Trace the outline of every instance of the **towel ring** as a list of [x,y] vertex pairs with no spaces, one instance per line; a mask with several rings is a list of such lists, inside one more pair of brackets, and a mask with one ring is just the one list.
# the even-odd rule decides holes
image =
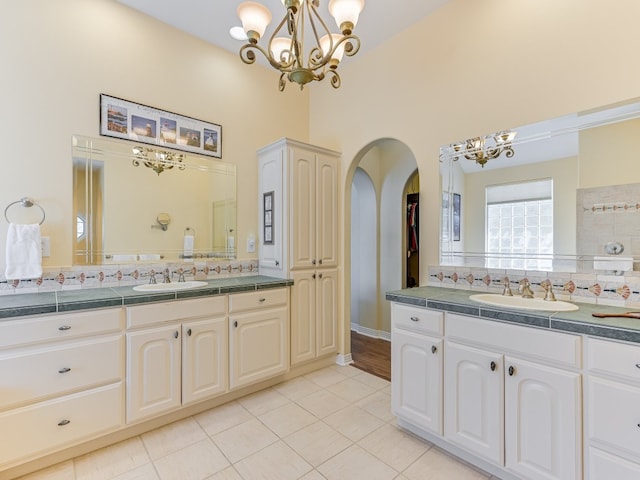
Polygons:
[[46,216],[45,212],[42,206],[34,202],[31,198],[24,197],[19,200],[8,204],[4,211],[4,215],[7,222],[11,223],[7,215],[7,213],[10,207],[17,204],[22,204],[23,207],[28,208],[33,206],[37,206],[41,211],[42,215],[42,219],[39,223],[40,226],[44,223]]

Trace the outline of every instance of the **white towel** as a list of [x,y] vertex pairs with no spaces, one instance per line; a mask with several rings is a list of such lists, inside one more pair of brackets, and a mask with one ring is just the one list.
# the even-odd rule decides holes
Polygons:
[[139,260],[143,261],[154,260],[159,260],[161,259],[161,255],[159,254],[141,254],[139,255],[138,256]]
[[187,258],[193,256],[194,252],[194,240],[195,242],[194,236],[190,235],[186,235],[184,236],[183,247],[183,256]]
[[39,224],[16,224],[10,223],[7,236],[6,251],[6,263],[5,278],[13,280],[38,278],[42,276],[42,263],[41,234]]

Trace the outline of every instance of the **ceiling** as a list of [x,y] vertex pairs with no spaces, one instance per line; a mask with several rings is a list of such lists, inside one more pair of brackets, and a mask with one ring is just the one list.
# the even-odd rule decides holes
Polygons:
[[[116,0],[120,3],[133,8],[192,35],[231,52],[238,53],[243,42],[232,39],[229,34],[229,28],[241,24],[235,10],[242,0]],[[361,40],[361,53],[374,48],[433,12],[450,0],[369,0],[366,4],[354,32]],[[285,13],[281,0],[260,0],[261,3],[269,8],[273,16],[270,28],[274,29]],[[328,0],[320,0],[320,10],[322,17],[333,31],[337,32],[338,28],[327,10]],[[268,29],[265,38],[273,31]]]

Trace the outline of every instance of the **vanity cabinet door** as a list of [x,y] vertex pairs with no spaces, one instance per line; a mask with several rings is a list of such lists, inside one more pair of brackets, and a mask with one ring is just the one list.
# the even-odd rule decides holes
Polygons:
[[392,409],[395,414],[424,429],[442,435],[442,340],[437,338],[393,327],[392,334],[391,350],[392,360]]
[[531,480],[576,480],[582,478],[582,458],[580,454],[582,442],[581,381],[580,374],[508,357],[505,360],[505,419],[506,467],[517,474]]
[[229,342],[230,346],[229,361],[230,388],[237,388],[286,372],[289,365],[288,307],[281,307],[262,311],[258,310],[254,312],[229,316]]
[[504,401],[503,356],[497,353],[447,341],[445,345],[445,360],[444,364],[445,380],[444,384],[445,414],[444,428],[445,436],[448,440],[498,465],[502,465],[504,460]]
[[186,323],[182,325],[182,403],[187,404],[223,393],[228,390],[228,344],[227,317],[221,317],[210,319]]
[[165,326],[126,333],[127,353],[127,376],[126,415],[128,423],[169,411],[180,406],[181,402],[181,345],[180,334],[181,328],[179,324],[171,324]]

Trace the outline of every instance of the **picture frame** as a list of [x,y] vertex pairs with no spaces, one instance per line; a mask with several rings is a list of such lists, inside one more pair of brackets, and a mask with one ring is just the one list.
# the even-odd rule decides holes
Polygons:
[[266,245],[273,245],[274,243],[273,228],[274,230],[274,217],[273,213],[274,201],[274,191],[270,191],[263,194],[263,229],[264,227],[263,243]]
[[460,231],[461,209],[461,195],[454,193],[453,196],[453,241],[460,241]]
[[138,143],[149,144],[218,158],[222,158],[222,129],[221,125],[204,121],[104,94],[100,94],[100,135],[127,140]]

